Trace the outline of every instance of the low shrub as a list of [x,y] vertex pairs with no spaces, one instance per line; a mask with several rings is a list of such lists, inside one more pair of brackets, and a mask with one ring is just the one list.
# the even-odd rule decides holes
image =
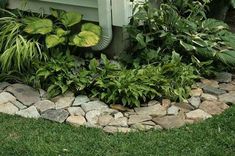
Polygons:
[[91,82],[91,78],[89,76],[90,72],[86,70],[84,70],[78,66],[79,64],[72,55],[71,55],[67,52],[66,54],[60,53],[57,52],[45,62],[38,62],[36,66],[38,67],[35,75],[31,76],[29,83],[31,83],[34,87],[46,89],[49,95],[49,97],[53,97],[60,94],[64,94],[66,91],[70,90],[76,92],[84,90],[90,83]]
[[[160,5],[160,8],[153,8],[149,3],[145,3],[138,6],[135,14],[133,15],[131,24],[128,27],[131,39],[133,42],[132,50],[126,52],[134,60],[129,62],[135,62],[142,64],[157,62],[161,63],[162,58],[166,55],[170,55],[173,50],[180,53],[183,58],[182,60],[187,63],[192,63],[192,58],[196,58],[200,62],[214,62],[213,66],[221,65],[225,67],[235,67],[235,35],[228,31],[229,27],[223,22],[213,19],[207,19],[205,13],[205,8],[208,1],[195,1],[189,0],[185,2],[179,0],[172,2],[168,0]],[[180,7],[180,1],[183,5]]]
[[173,100],[182,100],[188,97],[188,93],[192,84],[193,84],[198,77],[196,73],[196,69],[190,65],[183,64],[180,57],[178,53],[173,52],[170,60],[156,66],[152,65],[147,65],[140,68],[134,69],[119,68],[121,66],[110,62],[103,54],[101,64],[99,64],[97,60],[92,60],[90,67],[94,73],[98,74],[93,80],[93,84],[90,89],[93,96],[97,97],[109,104],[116,103],[121,103],[127,106],[132,107],[140,106],[140,102],[145,102],[152,99],[158,99],[163,97],[172,99]]

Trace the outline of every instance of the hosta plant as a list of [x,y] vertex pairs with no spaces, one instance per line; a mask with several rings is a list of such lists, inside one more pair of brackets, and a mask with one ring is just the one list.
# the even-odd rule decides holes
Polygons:
[[80,23],[82,19],[82,15],[76,12],[68,12],[61,10],[51,9],[51,16],[53,16],[53,18],[47,18],[27,17],[23,18],[22,21],[26,26],[25,25],[24,31],[29,34],[36,35],[41,35],[45,39],[45,43],[48,49],[56,46],[59,45],[71,45],[81,47],[88,47],[95,46],[100,41],[101,33],[101,27],[92,23],[88,23],[82,24],[80,31],[80,32],[75,31],[74,29],[75,25],[79,24]]
[[187,98],[190,88],[190,87],[198,77],[195,68],[190,65],[183,64],[179,55],[174,52],[171,57],[168,61],[158,65],[159,66],[149,65],[144,66],[134,69],[128,69],[124,68],[118,64],[110,61],[103,55],[102,56],[101,62],[95,59],[92,60],[89,66],[89,68],[95,76],[93,76],[93,82],[90,86],[92,96],[97,97],[109,104],[116,103],[120,103],[129,107],[136,107],[140,106],[140,103],[143,103],[152,99],[158,99],[163,97],[172,99],[173,100],[182,100]]
[[83,90],[89,85],[91,81],[89,75],[89,71],[83,69],[78,66],[79,62],[76,62],[75,58],[67,52],[66,54],[59,52],[54,51],[54,53],[52,57],[45,62],[40,62],[37,64],[38,68],[35,75],[31,76],[30,82],[37,88],[42,88],[48,91],[49,97],[53,97],[60,94],[64,94],[66,91],[70,90],[75,92],[75,93]]
[[133,44],[132,51],[129,52],[130,55],[141,63],[161,62],[162,57],[169,54],[173,51],[179,52],[182,56],[184,61],[191,63],[191,57],[195,57],[201,62],[213,60],[215,66],[222,64],[228,67],[235,67],[235,45],[234,41],[235,35],[228,31],[228,26],[223,22],[213,19],[207,19],[205,15],[205,9],[207,2],[206,0],[200,1],[193,1],[190,3],[185,3],[183,9],[176,5],[179,3],[169,2],[169,0],[165,3],[161,3],[160,8],[154,8],[148,3],[138,6],[138,10],[132,18],[132,22],[128,28]]

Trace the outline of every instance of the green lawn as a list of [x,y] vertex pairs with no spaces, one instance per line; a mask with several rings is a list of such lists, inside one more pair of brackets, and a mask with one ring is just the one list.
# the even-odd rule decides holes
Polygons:
[[0,114],[0,155],[48,155],[52,156],[55,155],[72,155],[76,156],[81,155],[90,155],[94,156],[99,155],[116,156],[127,155],[134,156],[132,155],[144,156],[155,155],[172,156],[176,155],[211,156],[218,156],[235,155],[235,106],[221,115],[202,123],[189,126],[180,129],[176,129],[162,132],[158,131],[124,134],[118,134],[112,135],[104,133],[100,130],[89,128],[77,128],[64,124],[58,124],[42,120],[26,119],[14,116]]

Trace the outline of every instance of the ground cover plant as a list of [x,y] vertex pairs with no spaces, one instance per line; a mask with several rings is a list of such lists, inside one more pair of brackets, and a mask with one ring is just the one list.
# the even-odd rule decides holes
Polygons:
[[42,119],[38,120],[21,118],[21,117],[0,114],[0,155],[123,155],[156,155],[163,156],[167,155],[182,156],[203,156],[214,155],[233,156],[235,152],[235,107],[233,107],[220,116],[217,116],[202,123],[188,126],[178,129],[174,129],[166,131],[151,131],[144,133],[139,132],[124,134],[119,133],[112,135],[105,133],[101,130],[92,128],[86,128],[82,127],[78,128],[69,125],[49,122]]

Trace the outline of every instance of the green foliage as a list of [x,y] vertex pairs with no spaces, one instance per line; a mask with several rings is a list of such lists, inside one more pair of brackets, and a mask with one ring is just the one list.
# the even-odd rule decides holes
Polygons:
[[234,9],[235,7],[235,0],[231,0],[231,4]]
[[161,5],[159,9],[153,7],[148,3],[143,4],[138,6],[136,12],[132,18],[132,22],[128,28],[133,44],[132,50],[129,54],[134,60],[136,62],[143,64],[154,62],[161,62],[162,58],[174,51],[179,52],[182,56],[184,61],[191,63],[190,58],[195,57],[202,62],[207,61],[215,61],[214,65],[222,64],[225,66],[235,67],[235,48],[234,39],[235,35],[228,31],[228,26],[223,22],[212,19],[207,19],[205,15],[205,7],[208,1],[199,2],[190,0],[186,1],[181,1],[179,0],[175,2],[169,0]]
[[83,31],[79,33],[80,34],[75,35],[70,39],[70,43],[68,44],[73,45],[75,45],[79,47],[88,47],[93,46],[97,44],[98,44],[100,39],[99,38],[95,33],[88,31]]
[[0,18],[0,58],[1,70],[5,72],[7,72],[11,70],[15,70],[19,71],[26,70],[30,69],[31,64],[33,60],[38,60],[42,59],[44,55],[42,53],[40,44],[37,39],[31,38],[31,39],[24,35],[23,30],[24,29],[23,25],[19,20],[17,15],[7,11],[3,11],[8,14],[8,16]]
[[51,32],[53,28],[53,24],[51,20],[47,19],[41,19],[37,17],[27,17],[23,19],[23,23],[26,25],[24,29],[24,31],[30,34],[39,34],[43,35],[47,34]]
[[53,16],[62,22],[64,26],[69,27],[74,26],[76,24],[80,23],[80,22],[82,19],[82,15],[80,13],[76,12],[67,12],[63,10],[55,9],[51,8],[51,15]]
[[98,74],[93,81],[91,88],[92,95],[95,96],[108,103],[121,103],[127,106],[132,107],[140,106],[140,102],[145,102],[149,100],[164,97],[169,98],[173,100],[182,100],[187,98],[190,87],[198,77],[195,73],[195,69],[190,65],[183,64],[180,57],[178,53],[173,53],[170,61],[161,64],[157,66],[152,65],[148,65],[141,68],[135,69],[127,69],[123,68],[118,64],[113,63],[108,60],[103,54],[102,57],[101,63],[94,59],[90,63],[89,67],[92,73]]
[[78,64],[75,60],[74,57],[67,53],[65,56],[63,53],[57,53],[55,52],[54,56],[50,58],[47,62],[39,62],[38,66],[38,70],[36,71],[36,75],[31,77],[31,82],[34,86],[38,88],[42,87],[42,88],[46,89],[50,97],[56,96],[56,95],[65,93],[67,90],[71,90],[75,92],[77,92],[83,90],[90,82],[89,76],[89,72],[85,70],[81,69],[78,69]]
[[47,18],[43,18],[43,19],[35,17],[27,17],[23,19],[23,23],[26,24],[24,31],[28,33],[29,34],[38,34],[45,35],[45,43],[47,47],[48,48],[52,48],[56,46],[61,44],[66,46],[70,45],[74,45],[80,47],[88,47],[95,46],[100,40],[101,32],[101,28],[97,25],[90,23],[86,23],[81,26],[81,32],[77,33],[78,32],[71,31],[73,30],[72,26],[74,26],[79,23],[82,19],[82,15],[78,13],[74,12],[66,12],[62,10],[51,9],[51,14],[55,19],[52,20]]

